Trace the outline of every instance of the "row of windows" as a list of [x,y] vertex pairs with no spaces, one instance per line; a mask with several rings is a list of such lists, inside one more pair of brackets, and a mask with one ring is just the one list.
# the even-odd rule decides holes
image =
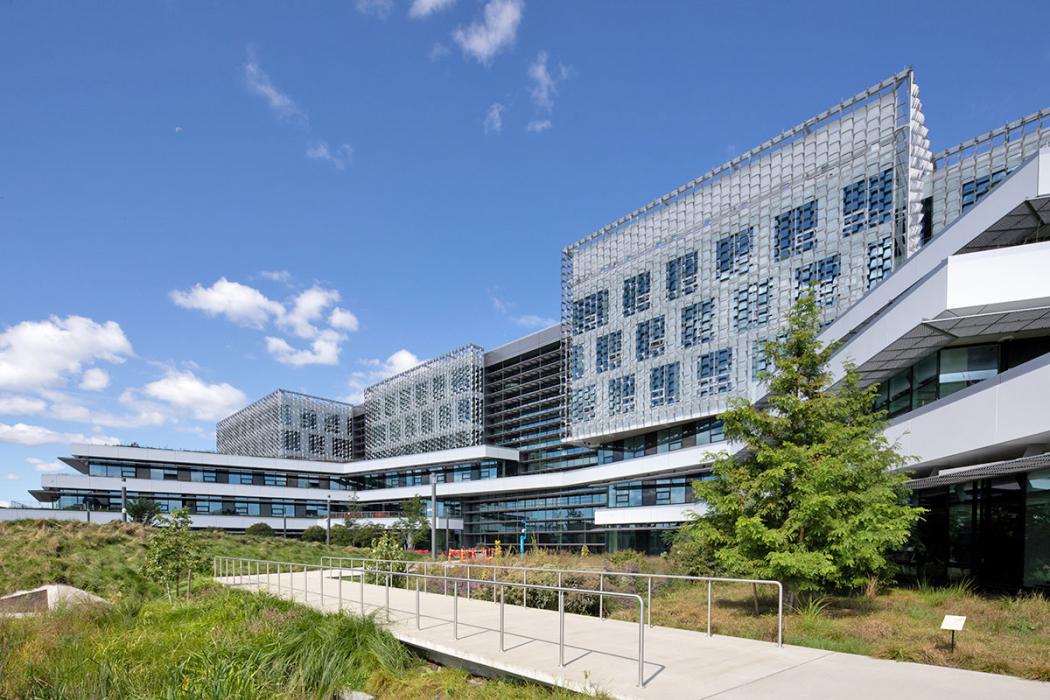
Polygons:
[[[352,433],[352,417],[332,413],[328,413],[323,415],[323,431],[331,435],[338,435],[344,433],[348,435]],[[299,413],[299,427],[304,430],[317,430],[319,423],[319,415],[317,411],[312,409],[301,409]],[[282,410],[282,419],[285,426],[294,426],[293,406],[283,405]]]
[[[352,455],[352,443],[349,438],[329,437],[323,434],[309,433],[307,437],[307,454],[315,456],[322,456],[326,454],[326,445],[330,442],[332,455],[349,461]],[[283,435],[283,446],[285,451],[299,454],[303,452],[302,432],[295,430],[284,430]]]
[[722,420],[715,418],[708,418],[604,444],[598,450],[598,464],[605,464],[702,445],[722,442],[725,438]]
[[[453,426],[453,405],[448,403],[437,406],[436,416],[433,410],[426,409],[397,418],[385,424],[378,424],[373,427],[373,439],[378,446],[386,443],[388,438],[391,442],[396,443],[402,440],[412,440],[418,437],[451,431]],[[462,424],[472,424],[475,415],[480,409],[475,406],[476,402],[473,398],[460,398],[454,403],[456,420]]]
[[451,383],[451,391],[453,395],[463,394],[470,391],[472,386],[472,375],[477,369],[469,366],[460,366],[452,369],[447,382],[445,375],[434,376],[429,381],[425,380],[418,382],[413,386],[403,387],[399,389],[396,395],[392,392],[384,396],[383,412],[386,417],[392,417],[398,414],[410,411],[414,408],[422,408],[431,403],[444,401],[448,396],[447,386]]

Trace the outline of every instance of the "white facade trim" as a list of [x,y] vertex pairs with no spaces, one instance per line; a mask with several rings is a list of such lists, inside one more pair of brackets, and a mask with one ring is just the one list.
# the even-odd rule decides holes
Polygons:
[[672,523],[687,522],[690,518],[690,514],[702,515],[707,511],[706,504],[700,503],[661,505],[636,507],[596,509],[594,516],[595,525],[604,526],[633,524]]

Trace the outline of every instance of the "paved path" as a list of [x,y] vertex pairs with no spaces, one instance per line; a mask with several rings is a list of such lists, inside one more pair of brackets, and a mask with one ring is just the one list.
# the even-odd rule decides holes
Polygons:
[[[364,584],[364,608],[404,643],[469,664],[583,692],[599,690],[618,698],[703,698],[736,699],[847,698],[851,700],[921,698],[1020,700],[1050,700],[1050,684],[991,674],[910,663],[896,662],[789,645],[779,648],[773,643],[660,627],[645,628],[645,687],[638,687],[638,623],[565,614],[565,667],[559,667],[559,613],[507,604],[504,611],[505,651],[499,650],[499,605],[488,600],[458,598],[458,640],[453,632],[453,597],[435,593],[419,593],[419,623],[417,629],[415,583],[411,590]],[[330,613],[340,610],[340,580],[343,611],[361,613],[361,581],[354,570],[335,571],[220,578],[218,582],[245,590],[262,590]],[[386,597],[389,590],[389,622],[386,618]]]

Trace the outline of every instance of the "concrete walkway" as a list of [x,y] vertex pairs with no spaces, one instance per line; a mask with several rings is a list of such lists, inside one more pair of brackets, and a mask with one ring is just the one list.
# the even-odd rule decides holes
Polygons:
[[[364,584],[364,607],[399,640],[455,664],[491,670],[583,692],[601,691],[618,698],[777,698],[847,698],[851,699],[921,698],[1040,700],[1050,699],[1050,684],[991,674],[910,663],[896,662],[789,645],[779,648],[773,643],[660,627],[645,628],[645,687],[638,687],[638,623],[565,614],[565,667],[559,667],[559,613],[507,604],[504,611],[505,651],[500,651],[498,602],[458,597],[458,640],[453,633],[453,598],[439,593],[419,593],[420,619],[417,629],[415,584],[409,589]],[[321,572],[218,578],[217,582],[244,590],[263,591],[327,612],[339,612],[341,592],[343,611],[360,615],[362,585],[357,571],[346,569]],[[389,590],[389,622],[385,610]]]

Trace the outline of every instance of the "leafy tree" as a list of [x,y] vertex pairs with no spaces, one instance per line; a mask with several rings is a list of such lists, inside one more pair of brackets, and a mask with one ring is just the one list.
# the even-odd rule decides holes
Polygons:
[[172,512],[169,516],[159,516],[157,523],[159,527],[150,536],[147,545],[143,572],[146,577],[163,585],[169,601],[179,594],[180,584],[184,576],[187,584],[186,595],[188,599],[192,586],[192,573],[204,566],[205,560],[199,538],[190,530],[191,520],[189,512],[184,508]]
[[302,534],[302,540],[308,542],[325,542],[326,538],[326,529],[318,524],[305,529]]
[[245,531],[247,535],[271,537],[275,535],[275,531],[269,524],[262,522],[251,524]]
[[884,413],[873,411],[875,387],[861,389],[855,367],[848,365],[842,382],[833,387],[828,362],[836,347],[823,345],[818,339],[820,314],[811,291],[801,297],[789,315],[785,340],[766,344],[764,350],[774,370],[764,378],[769,382],[768,400],[757,406],[736,398],[723,416],[727,439],[739,443],[743,449],[735,455],[721,454],[713,464],[714,479],[694,482],[695,497],[708,505],[706,514],[694,518],[676,537],[676,549],[687,549],[705,567],[738,576],[781,580],[786,586],[788,603],[793,605],[796,593],[856,588],[893,570],[888,554],[906,542],[923,509],[908,506],[905,474],[896,470],[908,463],[883,436]]
[[129,500],[126,506],[127,515],[133,522],[137,522],[147,526],[154,525],[161,514],[160,505],[151,499],[141,497]]
[[400,547],[399,539],[393,532],[385,531],[371,543],[369,557],[379,561],[365,565],[373,568],[378,572],[372,577],[374,583],[380,583],[386,580],[387,574],[391,574],[390,578],[392,585],[399,586],[403,584],[402,577],[394,575],[406,571],[406,564],[400,563],[405,557],[405,551]]
[[395,526],[405,536],[406,549],[412,550],[418,541],[422,541],[430,530],[430,523],[427,517],[426,508],[426,503],[422,496],[417,496],[402,502],[402,514]]

